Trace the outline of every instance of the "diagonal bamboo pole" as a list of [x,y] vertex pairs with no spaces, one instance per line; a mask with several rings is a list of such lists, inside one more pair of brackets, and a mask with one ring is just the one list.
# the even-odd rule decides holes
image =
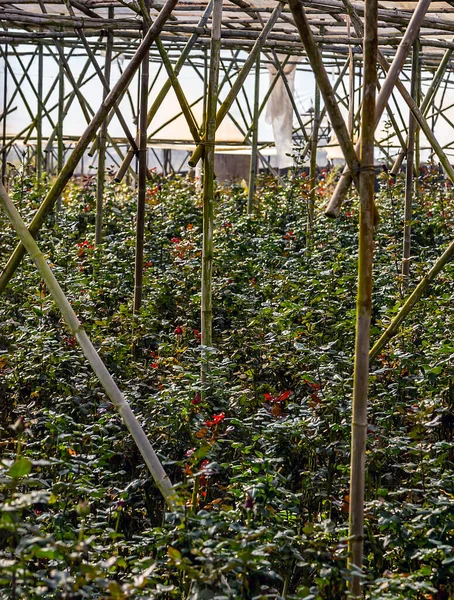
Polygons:
[[[154,24],[149,30],[146,36],[121,76],[78,141],[62,170],[52,186],[34,217],[29,227],[31,235],[35,237],[47,215],[52,209],[57,199],[63,190],[97,130],[109,113],[123,91],[129,84],[137,70],[146,53],[157,37],[176,4],[179,0],[168,0],[160,12]],[[25,251],[23,245],[19,244],[14,251],[0,277],[0,293],[3,291],[20,263]]]
[[415,289],[405,302],[396,316],[391,322],[387,328],[371,349],[369,354],[369,358],[371,362],[375,360],[381,352],[389,340],[396,335],[400,326],[416,304],[422,298],[424,294],[436,277],[454,257],[454,241],[452,241],[441,256],[434,264],[428,273],[422,279]]
[[[399,91],[405,90],[404,84],[399,85],[398,78],[402,68],[407,58],[431,2],[431,0],[419,0],[418,4],[413,14],[410,22],[398,48],[394,59],[390,67],[380,52],[378,58],[382,67],[387,71],[387,75],[377,99],[375,112],[376,126],[378,124],[394,87],[397,84]],[[337,217],[344,199],[352,182],[352,176],[349,169],[345,168],[343,172],[325,212],[328,217]],[[359,148],[359,141],[356,148]]]
[[363,65],[363,95],[361,117],[361,132],[360,155],[361,166],[360,181],[360,222],[358,260],[358,286],[356,310],[356,329],[352,417],[349,520],[349,564],[352,569],[350,586],[352,598],[362,598],[361,587],[361,578],[357,572],[362,569],[364,530],[364,499],[368,388],[370,327],[372,307],[372,280],[374,217],[374,144],[376,97],[378,37],[377,39],[377,18],[378,4],[377,0],[365,0],[364,60]]
[[24,223],[2,184],[0,184],[0,204],[14,227],[26,250],[36,265],[71,332],[75,337],[108,396],[117,409],[139,450],[152,476],[170,508],[174,508],[176,499],[172,485],[142,427],[136,418],[124,396],[118,387],[102,361],[86,333],[38,246]]
[[[216,130],[227,114],[244,83],[251,69],[255,62],[257,57],[261,51],[269,33],[277,21],[282,11],[282,5],[278,3],[265,26],[260,33],[243,66],[227,96],[221,105],[216,115]],[[196,148],[188,162],[191,167],[195,167],[201,158],[203,153],[203,149],[206,139],[204,135],[200,144]]]
[[[163,102],[172,85],[170,77],[164,84],[161,90],[149,110],[147,117],[147,127],[149,126]],[[177,76],[180,72],[199,36],[199,33],[194,33],[187,42],[173,70],[174,74]],[[115,181],[120,182],[123,178],[135,154],[134,150],[130,147],[120,168],[115,175]],[[208,4],[197,26],[198,27],[204,27],[208,21],[212,11],[213,2],[211,0]]]

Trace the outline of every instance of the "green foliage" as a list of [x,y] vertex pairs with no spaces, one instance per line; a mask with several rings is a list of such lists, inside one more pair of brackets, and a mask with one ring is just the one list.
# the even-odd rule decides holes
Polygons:
[[[320,183],[317,219],[310,245],[306,237],[308,183],[293,176],[281,187],[268,177],[259,181],[257,214],[247,216],[245,189],[235,184],[217,189],[214,270],[214,348],[209,349],[209,375],[205,390],[201,388],[200,306],[201,207],[199,193],[191,180],[155,178],[147,194],[143,305],[139,315],[132,317],[135,210],[133,192],[110,183],[106,190],[104,244],[94,248],[94,180],[73,183],[62,199],[62,211],[51,214],[38,240],[74,308],[153,443],[183,501],[177,512],[169,514],[138,452],[57,311],[29,258],[0,299],[0,400],[1,404],[0,521],[0,598],[184,599],[293,598],[336,600],[346,595],[351,378],[355,315],[358,203],[351,197],[338,221],[326,221],[321,214],[331,183]],[[365,591],[367,598],[420,599],[453,597],[454,404],[452,324],[452,265],[448,267],[402,327],[402,331],[372,366],[367,454]],[[381,216],[376,242],[372,336],[376,338],[402,304],[400,268],[402,221],[402,181],[390,186],[385,173],[378,200]],[[454,217],[451,191],[436,181],[426,181],[414,213],[411,287],[448,243]],[[32,217],[43,191],[20,173],[11,194],[27,222]],[[5,260],[17,241],[3,216],[0,255]]]

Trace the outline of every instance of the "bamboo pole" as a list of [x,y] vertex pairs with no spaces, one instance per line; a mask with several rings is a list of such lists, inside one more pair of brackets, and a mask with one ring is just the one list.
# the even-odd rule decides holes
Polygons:
[[315,203],[317,178],[317,156],[318,140],[320,120],[320,91],[316,81],[315,82],[314,102],[313,123],[311,141],[310,168],[309,176],[310,182],[310,194],[308,215],[307,232],[308,241],[309,243],[312,236],[314,219]]
[[434,264],[428,273],[424,276],[415,289],[402,306],[400,310],[380,337],[370,350],[369,357],[371,362],[375,360],[381,352],[389,340],[396,335],[400,326],[411,311],[427,290],[436,277],[443,269],[454,257],[454,241],[451,242],[442,255]]
[[[35,237],[49,212],[66,185],[79,161],[97,130],[109,113],[123,91],[129,84],[148,49],[155,40],[167,19],[170,15],[178,0],[167,0],[156,19],[136,53],[127,66],[124,72],[112,89],[75,146],[69,158],[34,217],[30,225],[30,233]],[[24,254],[24,246],[20,243],[14,251],[0,277],[0,293],[3,291],[17,268]]]
[[[159,109],[172,86],[170,77],[164,84],[161,90],[151,106],[147,116],[147,127],[149,126]],[[194,33],[187,42],[177,62],[173,71],[176,76],[178,75],[191,51],[199,36],[199,33]],[[133,149],[130,147],[120,168],[115,175],[115,181],[120,182],[123,178],[125,173],[133,158],[135,153]],[[203,26],[207,23],[212,11],[213,4],[213,0],[210,0],[197,26]]]
[[36,243],[7,194],[5,188],[0,183],[0,200],[2,207],[45,282],[71,332],[75,337],[108,396],[118,411],[143,457],[146,464],[160,491],[171,509],[175,508],[176,495],[171,483],[145,433],[126,400],[102,361],[79,320]]
[[[145,205],[147,173],[147,121],[148,99],[149,71],[149,54],[148,51],[143,60],[141,68],[140,100],[139,113],[139,169],[136,232],[134,283],[133,313],[136,314],[140,309],[142,301],[143,275],[144,238],[145,224]],[[143,16],[143,35],[145,36],[149,28],[149,9],[150,5],[149,0],[143,0],[142,4]]]
[[[405,288],[407,282],[405,278],[408,278],[410,270],[411,238],[411,228],[413,194],[413,177],[415,153],[415,138],[417,122],[412,112],[409,110],[409,131],[408,135],[407,158],[404,209],[403,253],[402,260],[402,265],[403,287]],[[416,99],[417,80],[418,76],[419,54],[420,45],[416,39],[413,46],[411,89],[411,96]]]
[[367,426],[367,405],[368,391],[370,327],[372,307],[372,276],[373,254],[374,212],[374,145],[377,69],[377,51],[378,47],[377,30],[377,0],[365,0],[365,18],[363,80],[363,93],[361,117],[361,132],[360,155],[361,166],[360,181],[360,222],[358,260],[358,290],[356,310],[356,329],[352,417],[349,526],[349,566],[353,567],[350,585],[353,598],[362,598],[361,587],[361,578],[357,572],[362,568],[364,531],[364,505],[365,461]]
[[[203,210],[202,259],[201,292],[201,343],[203,347],[212,347],[212,276],[213,242],[214,202],[214,185],[215,176],[214,167],[215,153],[216,115],[220,60],[222,14],[223,0],[214,0],[213,9],[211,42],[210,51],[210,65],[207,95],[207,104],[206,127],[204,138],[205,149],[204,154],[203,195],[202,193]],[[201,373],[202,383],[205,383],[208,369],[206,354]]]
[[[108,121],[106,118],[102,123],[99,137],[98,154],[97,187],[96,185],[96,205],[95,228],[95,245],[99,245],[102,241],[103,219],[103,202],[105,179],[106,148],[107,142],[107,129]],[[110,85],[113,43],[113,33],[109,30],[107,34],[104,74],[105,85],[103,91],[103,103],[108,95]],[[108,18],[114,18],[114,11],[113,7],[109,7],[108,12]]]
[[43,170],[43,160],[42,162],[43,145],[42,110],[43,88],[43,47],[41,43],[39,44],[38,65],[38,92],[37,113],[36,120],[37,118],[36,129],[37,133],[36,152],[36,170],[38,185],[41,186]]
[[6,140],[7,118],[7,105],[8,83],[8,47],[9,46],[5,45],[5,49],[3,54],[4,62],[3,92],[3,99],[4,115],[2,127],[2,155],[1,178],[2,184],[6,186],[6,171],[7,157],[8,153],[6,147]]
[[252,214],[253,210],[256,185],[257,161],[258,131],[259,107],[260,81],[260,54],[258,54],[256,62],[253,113],[252,136],[250,171],[248,191],[248,199],[247,210],[248,214]]
[[[400,92],[404,86],[398,80],[399,75],[406,60],[432,0],[419,0],[417,7],[415,9],[410,22],[398,48],[394,59],[390,67],[380,52],[378,56],[381,66],[387,71],[387,75],[377,99],[377,104],[375,112],[376,124],[377,126],[394,87],[396,84]],[[344,199],[352,182],[352,176],[346,167],[343,172],[325,212],[328,217],[337,217]],[[356,148],[359,149],[359,141]]]
[[[82,28],[80,28],[77,32],[80,38],[88,56],[100,79],[104,89],[103,98],[110,92],[110,76],[113,51],[113,31],[109,29],[107,33],[106,56],[105,65],[106,75],[103,73],[89,44]],[[125,119],[118,105],[120,100],[113,108],[112,115],[115,113],[130,144],[137,150],[134,139],[128,127]],[[74,13],[70,0],[65,0],[66,5],[70,14],[74,17]],[[114,17],[114,9],[112,6],[108,8],[109,19]],[[110,58],[107,62],[107,55],[109,52],[109,42],[111,46],[110,51]],[[106,128],[110,121],[111,116],[108,117]],[[107,71],[109,75],[109,79],[107,76]]]
[[[58,128],[57,141],[57,172],[60,172],[63,167],[63,161],[64,141],[63,136],[64,106],[64,73],[63,66],[60,62],[59,73],[58,96],[58,111],[57,124]],[[60,209],[60,198],[58,202]]]
[[[261,51],[268,35],[278,19],[282,11],[282,5],[278,3],[256,41],[233,85],[219,109],[216,115],[216,130],[227,114],[245,81],[258,55]],[[198,145],[187,163],[194,168],[202,156],[206,139],[204,135],[200,144]]]

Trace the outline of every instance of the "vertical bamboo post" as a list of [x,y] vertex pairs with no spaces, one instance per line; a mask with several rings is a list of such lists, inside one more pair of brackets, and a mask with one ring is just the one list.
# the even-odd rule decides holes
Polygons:
[[[365,0],[365,8],[363,100],[361,113],[360,174],[360,212],[358,286],[356,312],[356,329],[352,416],[349,530],[349,564],[356,570],[361,569],[363,556],[364,520],[365,453],[366,449],[370,327],[372,303],[372,275],[373,253],[374,211],[374,154],[375,104],[377,73],[377,51],[378,47],[377,34],[377,0]],[[351,578],[351,590],[353,598],[361,598],[361,577],[353,571]]]
[[[205,347],[212,347],[212,275],[213,241],[214,201],[214,183],[215,175],[214,171],[217,99],[220,62],[221,31],[223,0],[214,0],[213,8],[210,53],[210,63],[207,99],[206,129],[204,139],[203,167],[203,227],[202,250],[201,301],[201,344]],[[206,382],[207,365],[204,360],[202,368],[202,383]]]
[[[420,134],[421,130],[419,125],[416,123],[415,138],[415,144],[414,167],[416,178],[414,182],[414,188],[415,200],[417,200],[419,192],[419,182],[421,157],[420,156]],[[415,92],[414,99],[418,107],[420,106],[421,102],[421,46],[419,38],[417,38],[414,43],[414,48],[417,49],[418,59],[416,70]]]
[[[140,86],[139,115],[139,158],[138,191],[136,229],[135,263],[134,278],[134,288],[133,313],[135,314],[139,311],[142,301],[143,275],[144,237],[145,225],[145,204],[147,173],[147,129],[148,125],[147,121],[148,101],[149,69],[149,52],[147,51],[142,62],[141,69]],[[144,4],[144,8],[146,12],[143,16],[143,34],[145,38],[148,29],[148,13],[150,6],[149,0],[145,0]]]
[[320,90],[315,79],[314,109],[313,114],[313,123],[311,141],[310,168],[309,178],[310,180],[310,194],[308,216],[307,230],[308,242],[312,236],[314,216],[316,192],[317,174],[317,153],[320,118]]
[[64,72],[63,65],[60,63],[59,72],[58,95],[58,123],[57,146],[57,167],[59,173],[63,166],[63,148],[64,144],[63,133],[64,107]]
[[36,131],[37,129],[36,157],[35,161],[36,167],[36,174],[39,187],[41,184],[43,168],[42,157],[43,146],[42,143],[42,117],[43,81],[43,46],[40,42],[39,46],[38,61],[38,91],[37,114]]
[[7,105],[8,83],[8,45],[5,44],[5,49],[3,54],[4,60],[4,67],[3,90],[3,105],[4,111],[2,129],[2,159],[1,174],[1,178],[3,185],[6,185],[6,171],[7,157],[8,153],[5,147],[6,145],[6,135],[7,113]]
[[[410,269],[411,239],[411,227],[413,194],[413,175],[415,160],[415,138],[417,122],[411,110],[409,110],[408,142],[407,147],[407,156],[404,209],[403,255],[402,260],[402,274],[404,278],[403,285],[404,288],[406,283],[405,278],[408,278]],[[420,48],[419,42],[415,40],[413,47],[411,85],[411,95],[416,102],[416,92],[418,81],[419,48]]]
[[258,134],[259,105],[260,83],[260,52],[257,57],[254,86],[253,122],[252,129],[252,137],[251,154],[250,171],[248,193],[248,198],[247,211],[250,215],[253,211],[254,198],[256,186],[257,160]]
[[[348,131],[353,142],[354,121],[355,109],[354,95],[355,83],[355,63],[353,54],[353,50],[351,44],[349,46],[349,101],[348,124]],[[347,15],[347,22],[348,34],[350,37],[350,17],[351,16]]]
[[[103,217],[103,202],[105,178],[106,147],[107,143],[107,135],[108,119],[105,119],[101,125],[98,148],[98,168],[97,175],[96,198],[95,237],[95,245],[99,245],[102,241]],[[103,103],[109,92],[113,45],[113,33],[110,29],[107,34],[105,59],[104,76],[107,86],[103,88]],[[108,12],[108,19],[114,19],[114,11],[113,7],[109,7]]]

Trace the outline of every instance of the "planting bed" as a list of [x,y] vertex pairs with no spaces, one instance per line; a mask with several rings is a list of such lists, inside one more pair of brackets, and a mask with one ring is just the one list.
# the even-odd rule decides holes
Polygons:
[[[213,274],[213,348],[208,350],[208,377],[205,391],[201,387],[200,308],[201,220],[200,192],[185,178],[156,178],[147,191],[143,308],[132,317],[136,198],[130,189],[110,183],[105,192],[104,244],[94,247],[95,184],[91,178],[72,183],[62,198],[62,209],[49,216],[38,242],[75,311],[149,437],[182,500],[175,512],[168,511],[120,417],[94,376],[29,257],[0,298],[0,598],[183,599],[296,598],[338,600],[346,595],[350,425],[357,261],[358,203],[353,196],[336,222],[322,217],[331,182],[320,183],[314,233],[306,240],[308,183],[291,175],[282,187],[269,177],[259,180],[254,216],[246,215],[247,192],[239,185],[217,186]],[[364,591],[370,599],[445,599],[454,598],[454,360],[453,265],[448,266],[371,367],[367,448]],[[376,232],[372,337],[375,341],[403,303],[400,259],[402,242],[403,180],[392,184],[384,173],[377,201],[382,219]],[[407,289],[411,290],[453,237],[453,192],[427,175],[414,211],[411,274]],[[24,172],[14,182],[10,195],[27,223],[39,204],[42,192]],[[2,213],[0,254],[3,264],[18,240]]]

